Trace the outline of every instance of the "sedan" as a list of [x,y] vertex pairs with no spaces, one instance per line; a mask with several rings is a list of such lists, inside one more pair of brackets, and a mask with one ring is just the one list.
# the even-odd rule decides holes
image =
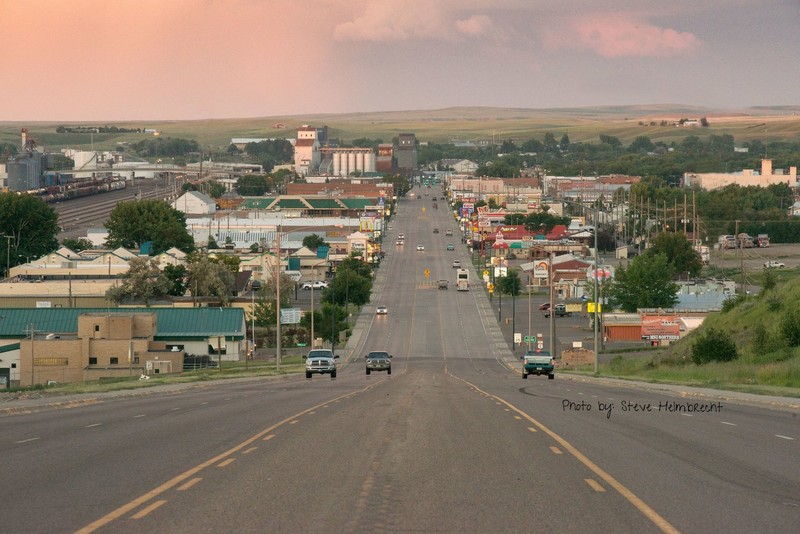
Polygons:
[[416,250],[419,251],[424,251],[425,249],[423,245],[417,245]]
[[369,375],[373,371],[385,371],[389,374],[391,374],[391,363],[390,359],[392,356],[388,352],[382,351],[372,351],[366,357],[366,374]]
[[376,309],[376,314],[379,315],[384,315],[388,314],[388,310],[386,306],[378,306]]
[[452,243],[448,243],[446,249],[447,247],[447,251],[453,251],[454,249],[454,244]]

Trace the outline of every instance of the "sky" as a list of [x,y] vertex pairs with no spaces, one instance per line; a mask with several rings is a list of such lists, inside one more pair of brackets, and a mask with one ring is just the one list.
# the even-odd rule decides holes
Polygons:
[[36,0],[0,0],[0,121],[71,121],[180,120],[431,109],[465,106],[544,108],[650,104],[684,104],[720,109],[800,104],[800,0]]

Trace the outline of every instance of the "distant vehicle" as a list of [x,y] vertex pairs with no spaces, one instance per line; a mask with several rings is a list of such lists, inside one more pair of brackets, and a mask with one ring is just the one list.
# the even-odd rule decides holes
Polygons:
[[324,281],[314,281],[312,282],[310,281],[305,283],[300,287],[304,290],[319,289],[323,289],[328,287],[328,283]]
[[529,374],[541,375],[546,374],[549,379],[554,379],[554,360],[548,351],[528,351],[520,358],[523,360],[522,375],[522,379],[527,379]]
[[449,286],[449,281],[444,279],[438,281],[438,289],[441,290],[447,290]]
[[376,309],[376,315],[383,315],[388,314],[388,310],[386,306],[378,306]]
[[458,269],[456,273],[457,285],[457,291],[469,291],[469,271],[466,269]]
[[366,357],[366,374],[368,375],[373,371],[385,371],[389,374],[391,374],[391,361],[392,355],[384,351],[372,351]]
[[764,267],[767,268],[784,268],[785,264],[783,262],[772,260],[774,261],[769,261],[764,263]]
[[453,235],[453,231],[451,229],[447,229],[445,232],[446,237],[447,236],[451,236]]
[[448,251],[453,251],[454,249],[454,244],[452,243],[448,243],[446,248],[447,248]]
[[425,249],[423,245],[417,245],[416,248],[417,251],[424,251]]
[[[555,316],[558,317],[572,317],[572,312],[567,311],[565,304],[557,304],[554,306]],[[550,311],[549,306],[544,312],[544,317],[549,318],[550,316]]]
[[452,267],[458,269],[462,268],[461,267],[461,263],[460,260],[454,260],[452,264]]
[[549,310],[550,306],[550,304],[549,302],[545,302],[545,303],[539,305],[539,310],[542,311]]
[[434,234],[438,234],[439,233],[439,229],[438,228],[434,228],[433,231]]
[[434,202],[432,206],[434,209],[438,209],[438,203],[436,202]]
[[398,240],[404,240],[404,235],[403,233],[399,233],[397,237]]
[[335,360],[340,357],[334,354],[330,349],[315,349],[310,351],[304,358],[306,361],[306,378],[310,379],[313,374],[330,374],[332,379],[336,378],[337,366]]
[[401,246],[404,244],[404,240],[400,239],[397,239],[396,241],[396,245]]

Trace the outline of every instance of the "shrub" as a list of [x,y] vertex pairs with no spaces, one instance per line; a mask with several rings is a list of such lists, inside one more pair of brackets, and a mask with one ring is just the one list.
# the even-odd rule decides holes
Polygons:
[[735,344],[728,334],[721,330],[710,327],[707,331],[699,335],[692,345],[692,360],[698,365],[714,361],[722,361],[722,362],[735,360],[738,356],[737,350]]
[[737,306],[747,300],[747,296],[743,294],[739,294],[725,299],[722,305],[722,312],[725,313],[730,311]]
[[791,347],[800,346],[800,315],[797,308],[793,308],[786,311],[781,320],[780,325],[780,330],[783,337],[789,345]]

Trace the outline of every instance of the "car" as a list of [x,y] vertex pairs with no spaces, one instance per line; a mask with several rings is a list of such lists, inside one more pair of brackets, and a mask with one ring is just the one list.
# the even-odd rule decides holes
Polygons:
[[527,351],[521,358],[523,362],[522,371],[522,378],[527,379],[529,374],[541,375],[546,374],[549,379],[554,379],[555,362],[549,352],[538,350]]
[[396,241],[396,245],[399,246],[400,246],[404,245],[404,241],[401,239],[397,239]]
[[445,279],[441,279],[443,280],[438,280],[438,289],[441,290],[447,290],[449,286],[449,281]]
[[453,235],[453,231],[450,229],[449,229],[445,231],[445,235],[447,236],[451,236]]
[[462,268],[461,267],[461,263],[460,260],[454,260],[452,264],[452,267],[458,269]]
[[439,233],[439,229],[438,228],[434,228],[433,231],[434,234],[438,234]]
[[391,374],[391,361],[392,355],[385,351],[371,351],[365,356],[366,362],[366,374],[368,375],[373,371],[385,371],[389,374]]
[[313,374],[330,374],[332,379],[336,378],[337,370],[336,359],[340,358],[329,349],[313,349],[304,357],[305,363],[306,378],[311,379]]
[[764,263],[764,267],[767,268],[784,268],[785,264],[783,262],[772,260],[774,261],[769,261]]
[[540,304],[538,308],[540,311],[544,311],[549,310],[550,306],[550,304],[549,302],[545,302],[545,303]]
[[328,283],[324,281],[309,281],[304,283],[301,287],[304,290],[319,289],[323,289],[328,287]]
[[388,310],[386,306],[379,306],[377,307],[376,308],[376,315],[384,315],[388,314]]
[[452,243],[448,243],[446,248],[447,248],[448,251],[453,251],[454,249],[454,244]]
[[[554,306],[555,316],[558,317],[572,317],[572,312],[567,311],[565,304],[557,304]],[[550,316],[550,311],[549,306],[544,312],[544,317],[549,318]]]
[[398,240],[404,240],[404,235],[403,233],[399,233],[397,237]]
[[425,249],[423,245],[417,245],[416,248],[417,251],[424,251]]

